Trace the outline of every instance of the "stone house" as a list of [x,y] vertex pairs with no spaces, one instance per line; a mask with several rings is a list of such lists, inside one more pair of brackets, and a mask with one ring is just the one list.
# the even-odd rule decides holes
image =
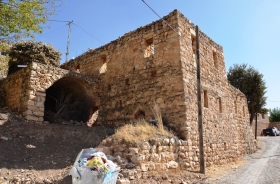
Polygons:
[[209,163],[221,163],[234,160],[239,156],[255,150],[255,143],[249,123],[249,115],[246,98],[239,90],[230,85],[226,77],[226,71],[223,48],[201,31],[196,35],[194,25],[178,11],[175,10],[163,18],[176,30],[171,29],[164,21],[159,20],[130,32],[119,38],[99,48],[90,50],[64,64],[59,68],[32,62],[27,68],[22,69],[4,80],[0,81],[0,85],[10,97],[6,99],[6,105],[22,113],[27,120],[38,121],[43,121],[47,109],[54,109],[54,104],[48,96],[59,96],[58,92],[69,94],[77,101],[87,102],[86,109],[82,110],[83,117],[81,117],[83,121],[96,121],[92,117],[98,112],[96,123],[101,123],[110,126],[117,126],[137,119],[144,118],[151,121],[154,117],[150,108],[153,101],[157,102],[161,108],[164,124],[177,133],[179,137],[187,141],[189,151],[198,155],[197,94],[195,37],[199,35],[201,57],[201,72],[204,137],[205,151]]

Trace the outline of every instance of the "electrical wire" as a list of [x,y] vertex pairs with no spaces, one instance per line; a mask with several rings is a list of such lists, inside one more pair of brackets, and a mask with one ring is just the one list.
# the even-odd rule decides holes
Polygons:
[[65,26],[64,24],[63,26],[59,27],[58,28],[47,33],[43,34],[38,37],[39,38],[44,36],[57,30]]
[[78,25],[74,23],[72,24],[76,26],[79,28],[89,35],[96,40],[103,44],[106,44],[104,43],[97,38],[95,37],[87,31]]

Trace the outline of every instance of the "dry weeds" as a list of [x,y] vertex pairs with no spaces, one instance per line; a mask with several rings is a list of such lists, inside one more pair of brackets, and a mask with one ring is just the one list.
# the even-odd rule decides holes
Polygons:
[[214,180],[225,175],[229,174],[230,172],[234,172],[235,170],[246,162],[245,160],[236,160],[238,161],[234,161],[236,162],[220,165],[214,165],[206,168],[206,173],[208,177],[210,180]]
[[164,128],[160,129],[159,128],[155,126],[150,124],[144,120],[141,120],[135,123],[129,124],[128,124],[116,130],[114,137],[120,138],[130,142],[135,143],[147,140],[152,138],[159,137],[170,137],[168,138],[175,137],[175,136],[172,132],[165,129]]

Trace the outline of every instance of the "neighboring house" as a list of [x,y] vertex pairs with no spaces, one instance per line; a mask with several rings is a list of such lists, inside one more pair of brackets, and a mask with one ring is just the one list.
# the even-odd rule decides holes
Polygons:
[[[84,107],[76,110],[86,115],[87,120],[92,120],[92,116],[96,117],[98,109],[97,123],[109,126],[118,126],[142,118],[150,120],[155,118],[150,108],[154,100],[158,103],[161,109],[164,124],[170,128],[181,138],[185,140],[182,144],[190,146],[187,154],[198,155],[198,126],[197,89],[196,36],[200,38],[199,49],[202,55],[201,60],[201,75],[204,139],[206,158],[206,165],[226,163],[235,160],[242,155],[256,150],[256,144],[249,123],[249,114],[245,95],[231,85],[226,78],[226,68],[224,58],[223,48],[202,32],[196,35],[195,26],[177,10],[162,18],[174,28],[173,31],[164,21],[159,20],[130,32],[119,38],[97,49],[92,49],[62,65],[62,69],[37,63],[32,63],[9,78],[10,82],[15,80],[16,92],[10,90],[10,83],[3,81],[2,86],[8,94],[14,94],[11,98],[6,98],[6,104],[22,113],[26,119],[36,121],[43,121],[46,110],[55,108],[52,98],[62,93],[71,95],[77,101],[87,100]],[[193,162],[198,165],[198,159],[191,160],[185,155],[186,162]]]
[[[259,114],[261,113],[257,114],[257,134],[258,136],[262,135],[262,130],[268,127],[269,127],[269,118],[268,113],[264,114]],[[251,127],[253,132],[255,133],[255,127],[256,121],[256,117],[255,117],[252,122],[252,123]]]

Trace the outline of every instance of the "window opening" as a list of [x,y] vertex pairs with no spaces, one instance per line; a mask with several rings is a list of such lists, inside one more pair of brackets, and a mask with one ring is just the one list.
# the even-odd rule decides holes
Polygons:
[[237,102],[235,101],[234,100],[235,112],[237,115]]
[[111,92],[111,85],[109,83],[107,87],[109,92],[110,90]]
[[213,53],[213,55],[214,65],[217,70],[218,67],[217,54],[214,50]]
[[99,71],[100,75],[101,73],[105,73],[107,70],[107,66],[106,59],[107,61],[106,55],[102,55],[101,57],[102,65]]
[[125,80],[125,85],[129,85],[129,78],[128,78],[126,79]]
[[219,113],[222,113],[222,105],[221,98],[219,96],[218,101]]
[[157,73],[156,71],[151,71],[151,77],[156,77]]
[[204,95],[204,107],[208,108],[208,97],[207,90],[205,90],[203,91]]
[[262,119],[265,119],[265,115],[263,113],[262,115]]
[[197,55],[196,54],[196,37],[193,35],[191,35],[191,39],[192,45],[193,54]]
[[243,117],[245,117],[245,107],[243,105]]
[[141,119],[145,119],[145,112],[144,112],[140,110],[139,110],[135,113],[134,118],[138,120]]
[[144,57],[151,57],[149,56],[154,55],[154,45],[153,38],[149,38],[151,39],[146,40],[146,48]]

